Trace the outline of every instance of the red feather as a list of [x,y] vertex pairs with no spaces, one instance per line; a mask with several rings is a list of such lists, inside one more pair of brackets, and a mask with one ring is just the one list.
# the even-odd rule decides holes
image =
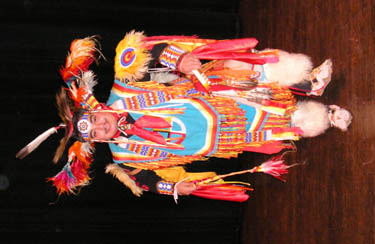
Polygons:
[[236,39],[217,41],[218,42],[209,43],[200,47],[194,49],[193,54],[198,55],[204,55],[227,52],[249,51],[251,49],[255,47],[258,43],[258,41],[254,38],[242,38],[240,39]]
[[249,196],[250,195],[246,194],[246,190],[248,190],[252,191],[254,189],[250,188],[236,185],[222,184],[214,184],[210,185],[202,185],[197,187],[197,191],[196,189],[192,194],[193,195],[204,198],[210,199],[221,200],[239,202],[243,202],[247,200],[248,200]]
[[[93,162],[91,150],[86,151],[82,148],[84,143],[77,141],[69,148],[69,157],[72,158],[64,167],[58,174],[53,177],[48,178],[47,181],[51,181],[56,188],[59,195],[65,193],[69,194],[70,192],[74,194],[76,190],[80,187],[87,185],[91,179],[88,173],[92,160]],[[91,148],[94,145],[90,145]]]
[[51,181],[56,188],[59,195],[65,193],[69,194],[70,192],[74,194],[76,190],[80,187],[88,184],[91,179],[88,174],[88,165],[81,161],[77,160],[71,163],[69,161],[64,167],[56,176],[48,178],[47,181]]
[[72,77],[79,75],[83,71],[87,71],[89,67],[95,59],[95,53],[97,49],[96,46],[96,40],[92,37],[86,37],[88,38],[74,40],[71,44],[70,49],[70,53],[67,58],[65,66],[60,69],[60,73],[64,81],[66,82]]

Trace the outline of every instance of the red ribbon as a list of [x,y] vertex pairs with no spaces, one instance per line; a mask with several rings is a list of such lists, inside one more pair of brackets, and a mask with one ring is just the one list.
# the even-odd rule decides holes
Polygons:
[[146,115],[145,115],[141,117],[133,124],[128,124],[124,120],[125,128],[127,128],[123,131],[129,135],[136,135],[141,138],[147,140],[154,142],[159,144],[166,145],[166,141],[162,135],[158,132],[145,129],[146,128],[153,129],[170,128],[171,126],[165,119],[158,117]]

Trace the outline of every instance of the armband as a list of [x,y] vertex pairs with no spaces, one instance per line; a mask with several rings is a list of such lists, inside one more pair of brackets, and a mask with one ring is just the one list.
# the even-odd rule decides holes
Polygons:
[[173,195],[174,189],[174,184],[173,182],[165,181],[158,181],[156,185],[157,192],[160,194],[171,195]]
[[181,57],[183,57],[186,52],[187,51],[178,48],[178,47],[171,45],[169,45],[164,49],[159,57],[159,62],[163,65],[168,67],[174,70],[178,70],[178,66],[181,59]]

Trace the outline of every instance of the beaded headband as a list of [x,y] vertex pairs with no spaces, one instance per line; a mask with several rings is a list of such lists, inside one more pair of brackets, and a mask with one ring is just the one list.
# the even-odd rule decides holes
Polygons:
[[81,135],[82,136],[80,137],[86,141],[90,140],[89,139],[88,132],[90,131],[91,127],[91,122],[89,120],[89,112],[84,112],[80,119],[77,123],[77,128]]

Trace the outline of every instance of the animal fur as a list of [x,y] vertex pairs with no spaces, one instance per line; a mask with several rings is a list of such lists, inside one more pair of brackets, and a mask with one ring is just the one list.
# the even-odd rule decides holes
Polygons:
[[164,72],[152,72],[151,75],[151,80],[154,80],[158,82],[159,83],[168,83],[180,77],[172,73]]
[[307,55],[294,53],[289,53],[283,50],[279,50],[279,62],[275,63],[268,63],[264,65],[265,74],[268,82],[279,82],[280,85],[288,87],[298,83],[305,82],[309,82],[311,73],[313,66],[311,59]]
[[301,101],[297,103],[297,110],[293,113],[292,118],[292,126],[301,128],[303,132],[303,137],[314,137],[319,135],[325,132],[330,126],[330,122],[328,116],[328,107],[321,103],[314,101]]
[[106,166],[106,171],[104,172],[111,174],[126,186],[133,192],[133,194],[139,197],[143,194],[143,189],[137,186],[134,180],[132,180],[128,174],[119,166],[117,164],[113,163]]

